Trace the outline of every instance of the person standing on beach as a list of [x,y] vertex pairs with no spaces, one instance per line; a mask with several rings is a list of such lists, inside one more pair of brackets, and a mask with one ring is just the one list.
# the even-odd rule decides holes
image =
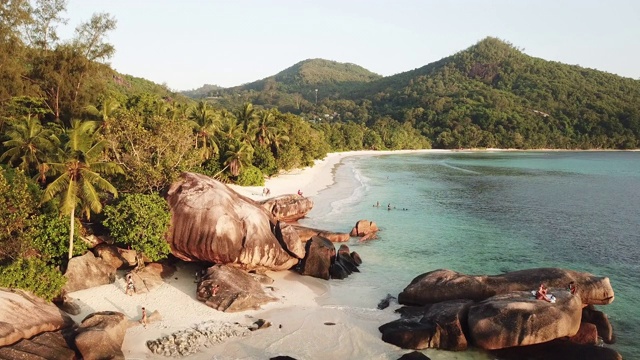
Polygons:
[[126,277],[126,289],[125,293],[130,296],[131,296],[136,292],[134,283],[132,277],[133,276],[129,273]]
[[147,326],[148,321],[146,309],[145,307],[142,307],[142,317],[140,321],[141,325],[142,323],[145,329]]

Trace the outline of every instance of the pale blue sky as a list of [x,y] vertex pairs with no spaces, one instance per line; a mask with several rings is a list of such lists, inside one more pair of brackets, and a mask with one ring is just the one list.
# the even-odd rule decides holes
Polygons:
[[118,26],[108,39],[116,48],[116,53],[110,62],[117,71],[162,83],[177,91],[196,88],[206,83],[229,87],[268,77],[304,59],[319,58],[358,64],[376,73],[387,76],[420,67],[469,47],[486,36],[493,36],[510,42],[532,56],[601,70],[636,79],[640,77],[640,0],[585,1],[541,0],[424,1],[338,0],[261,0],[215,1],[193,0],[68,0],[69,29],[60,29],[64,37],[69,37],[73,28],[96,12],[108,12],[117,18]]

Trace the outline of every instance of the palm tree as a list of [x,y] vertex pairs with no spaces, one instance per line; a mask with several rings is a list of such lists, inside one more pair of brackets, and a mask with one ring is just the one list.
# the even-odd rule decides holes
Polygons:
[[224,164],[228,167],[230,172],[232,176],[238,176],[242,168],[247,165],[251,163],[251,158],[253,150],[248,143],[237,142],[231,145],[224,155],[226,159],[225,158]]
[[253,105],[250,103],[244,103],[244,105],[235,112],[235,116],[237,120],[242,126],[243,131],[246,133],[248,132],[250,124],[251,124],[255,117]]
[[277,156],[279,150],[282,145],[290,140],[288,136],[281,130],[283,129],[276,128],[274,132],[271,133],[269,140],[269,142],[271,146],[272,153],[276,156]]
[[47,164],[49,174],[59,176],[46,187],[42,202],[47,202],[57,196],[61,198],[60,210],[62,214],[70,214],[70,228],[69,259],[72,258],[75,215],[76,208],[80,207],[86,218],[90,219],[90,212],[101,213],[102,205],[98,191],[107,191],[117,198],[117,191],[113,185],[103,178],[100,174],[110,174],[123,173],[122,169],[116,163],[100,161],[107,144],[106,140],[99,139],[96,131],[98,127],[96,122],[82,122],[74,120],[71,128],[67,130],[67,140],[61,152],[59,162]]
[[255,134],[255,141],[261,146],[268,145],[270,142],[273,135],[277,130],[273,123],[274,117],[273,112],[266,110],[261,112],[260,116],[257,122]]
[[93,105],[89,105],[85,107],[85,111],[91,115],[98,117],[102,122],[105,127],[104,123],[108,123],[109,119],[112,117],[120,106],[120,104],[114,99],[110,97],[105,97],[100,105],[100,109],[99,109]]
[[219,148],[214,137],[220,127],[220,120],[207,105],[205,101],[200,101],[189,115],[190,122],[196,133],[195,147],[199,148],[199,143],[198,139],[202,138],[202,157],[205,161],[210,158],[215,154],[219,152]]
[[10,123],[10,127],[6,135],[10,138],[2,144],[8,149],[0,157],[0,162],[8,158],[8,163],[12,164],[18,162],[18,167],[26,171],[39,168],[49,153],[55,150],[60,142],[54,131],[43,127],[39,119],[29,115],[21,120]]

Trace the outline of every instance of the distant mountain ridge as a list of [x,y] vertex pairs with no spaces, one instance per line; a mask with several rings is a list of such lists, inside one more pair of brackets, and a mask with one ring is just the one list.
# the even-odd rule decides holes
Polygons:
[[496,38],[488,37],[462,51],[417,69],[385,77],[373,73],[359,66],[320,59],[305,60],[272,76],[255,82],[221,90],[220,103],[230,107],[246,100],[266,107],[275,107],[311,118],[325,117],[329,114],[339,120],[361,122],[371,125],[377,120],[387,117],[402,123],[409,123],[429,138],[436,147],[450,148],[469,147],[560,148],[640,148],[640,81],[574,65],[568,65],[529,56],[511,44]]

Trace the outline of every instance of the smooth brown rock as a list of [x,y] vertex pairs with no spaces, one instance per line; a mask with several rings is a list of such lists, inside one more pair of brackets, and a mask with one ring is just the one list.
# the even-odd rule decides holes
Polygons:
[[350,273],[355,272],[360,272],[358,268],[358,264],[356,260],[351,256],[350,251],[348,245],[342,244],[339,248],[336,255],[336,262],[338,262],[350,272]]
[[304,245],[299,236],[299,233],[295,230],[294,226],[286,224],[278,220],[274,228],[274,233],[277,239],[290,254],[291,255],[301,260],[305,255],[305,250]]
[[543,343],[563,337],[570,337],[577,333],[581,323],[582,305],[580,299],[572,295],[567,291],[558,290],[552,293],[556,298],[556,303],[551,303],[537,299],[528,291],[518,291],[494,296],[473,305],[469,308],[468,321],[470,340],[474,345],[487,350],[503,349],[508,347],[521,346]]
[[92,252],[88,252],[81,256],[72,258],[69,262],[67,269],[64,275],[67,279],[67,283],[63,286],[63,292],[68,293],[89,288],[112,283],[115,281],[116,268],[111,265],[100,258],[95,257]]
[[[222,265],[216,265],[208,268],[206,274],[197,286],[197,299],[204,302],[208,306],[220,311],[229,312],[235,312],[253,309],[259,309],[261,305],[277,300],[275,298],[267,295],[259,282],[252,276],[246,272],[230,266]],[[218,290],[214,290],[217,284]]]
[[44,332],[56,331],[73,325],[71,318],[52,303],[37,297],[31,293],[16,289],[12,289],[0,288],[0,347],[13,344],[25,338],[30,338]]
[[12,345],[0,348],[0,359],[7,360],[40,360],[44,359],[49,360],[73,360],[77,359],[76,352],[69,347],[61,333],[59,331],[55,332],[46,332],[29,339],[24,339]]
[[420,352],[416,351],[412,351],[414,352],[407,353],[401,356],[398,360],[430,360],[430,358],[424,354]]
[[292,254],[296,251],[282,248],[288,244],[279,242],[273,231],[276,222],[268,212],[256,202],[235,192],[224,184],[203,175],[192,173],[183,173],[180,179],[169,188],[167,199],[172,217],[168,241],[175,256],[186,261],[203,261],[219,264],[236,264],[246,269],[263,268],[274,270],[286,270],[298,263],[298,259]]
[[569,341],[580,344],[591,345],[596,345],[598,341],[598,334],[597,330],[596,325],[592,324],[593,323],[582,322],[578,331],[576,334],[569,338]]
[[297,225],[290,225],[298,234],[301,241],[306,242],[314,236],[320,236],[325,238],[332,242],[346,242],[350,240],[349,234],[328,231]]
[[379,230],[376,223],[372,221],[366,220],[359,220],[349,234],[354,237],[357,236],[361,236],[363,237],[368,235],[371,236],[371,234],[375,233]]
[[596,310],[594,306],[590,305],[582,309],[582,321],[594,324],[596,327],[598,336],[602,338],[604,343],[608,344],[612,344],[616,341],[613,329],[611,324],[606,314],[600,311]]
[[306,244],[306,255],[300,264],[300,272],[302,275],[306,275],[324,279],[327,280],[330,278],[330,268],[332,265],[332,261],[336,255],[336,249],[332,242],[325,238],[318,236],[313,236]]
[[463,326],[466,322],[466,315],[472,300],[454,300],[435,304],[418,309],[414,309],[413,316],[402,318],[383,325],[379,329],[382,334],[382,340],[405,349],[422,349],[431,348],[455,351],[466,350],[468,343],[463,331]]
[[118,269],[122,269],[128,266],[125,260],[120,254],[116,246],[105,243],[101,243],[91,250],[96,257],[100,258],[110,265],[114,268]]
[[607,277],[597,277],[588,273],[556,268],[537,268],[511,272],[505,274],[489,276],[485,275],[480,276],[466,275],[450,270],[442,269],[429,272],[416,277],[399,295],[398,299],[401,304],[412,305],[421,305],[456,299],[468,299],[480,301],[495,295],[509,293],[515,291],[527,291],[536,290],[542,282],[553,292],[553,288],[566,289],[569,282],[574,281],[577,286],[576,296],[585,304],[608,304],[614,300],[614,292]]
[[84,359],[125,359],[124,355],[121,348],[128,325],[129,321],[124,314],[117,312],[107,311],[93,313],[87,316],[78,327],[75,342],[77,347]]
[[267,199],[259,202],[262,207],[273,216],[276,220],[288,222],[292,222],[302,218],[313,208],[313,201],[309,198],[304,197],[296,194],[289,194],[287,195],[283,195]]
[[131,272],[132,278],[134,282],[135,290],[135,294],[142,294],[147,293],[156,289],[164,284],[164,279],[172,275],[176,271],[175,267],[167,265],[163,263],[148,263],[142,270]]
[[524,359],[531,360],[622,360],[622,356],[614,350],[610,348],[601,346],[576,344],[568,341],[559,339],[546,343],[528,346],[516,347],[498,350],[490,352],[499,359],[508,360],[520,360]]

